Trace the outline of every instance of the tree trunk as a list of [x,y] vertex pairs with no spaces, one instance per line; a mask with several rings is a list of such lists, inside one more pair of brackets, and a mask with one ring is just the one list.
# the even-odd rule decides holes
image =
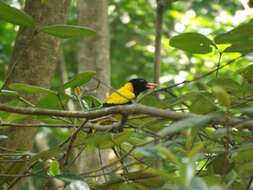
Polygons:
[[[108,25],[107,4],[107,0],[79,0],[78,6],[79,16],[79,24],[82,25],[87,26],[96,30],[97,34],[96,36],[91,38],[82,40],[80,44],[79,57],[79,72],[90,70],[96,71],[96,76],[101,82],[100,87],[92,94],[98,97],[103,102],[105,98],[110,89],[108,87],[110,84],[110,71],[109,48],[109,29]],[[101,164],[105,164],[109,162],[108,159],[109,150],[102,150],[99,157],[99,152],[93,153],[88,153],[86,152],[81,155],[79,161],[77,169],[81,172],[91,170],[99,168]],[[92,80],[87,86],[88,89],[91,89],[97,86],[97,81]],[[100,155],[102,158],[102,160],[99,159]]]
[[[20,82],[35,85],[46,87],[50,87],[50,82],[54,74],[57,63],[60,40],[56,38],[43,33],[35,34],[33,30],[26,28],[21,27],[18,33],[15,45],[14,51],[9,69],[9,76],[7,80],[7,86],[14,82]],[[40,0],[26,0],[25,11],[30,15],[31,15],[40,26],[53,24],[60,23],[64,23],[66,19],[67,8],[69,4],[69,0],[60,0],[48,1],[44,2]],[[26,148],[30,149],[33,143],[32,139],[33,139],[36,129],[23,129],[25,130],[16,129],[10,130],[9,135],[10,140],[8,143],[10,148],[17,148],[21,146],[24,146],[20,148]],[[27,97],[29,101],[36,102],[37,97],[31,97]]]
[[[109,30],[108,25],[107,4],[107,0],[79,0],[78,8],[79,10],[79,24],[82,25],[87,26],[96,30],[97,31],[97,35],[91,38],[82,40],[80,44],[79,59],[79,71],[93,70],[96,71],[96,77],[100,80],[107,85],[101,84],[95,94],[102,102],[109,91],[108,87],[110,84],[110,71],[109,48]],[[94,81],[87,86],[93,89],[96,84],[96,81]]]
[[[8,71],[5,88],[8,88],[8,85],[14,82],[18,82],[46,87],[50,87],[50,82],[54,74],[58,58],[58,51],[60,43],[60,40],[44,33],[35,33],[33,29],[21,27],[19,31],[16,39],[14,51]],[[25,4],[25,11],[34,18],[37,24],[37,27],[46,25],[64,23],[66,19],[67,11],[69,4],[69,0],[55,0],[51,1],[31,0],[27,0]],[[18,149],[31,150],[36,130],[31,128],[25,128],[19,129],[12,128],[7,131],[8,139],[6,147],[13,149]],[[25,98],[34,103],[38,98],[38,96],[26,96]],[[1,100],[1,102],[5,102],[7,100]]]

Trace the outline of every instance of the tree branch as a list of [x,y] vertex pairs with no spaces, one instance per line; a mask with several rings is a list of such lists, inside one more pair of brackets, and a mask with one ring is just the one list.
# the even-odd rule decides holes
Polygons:
[[147,106],[139,104],[126,105],[122,105],[111,107],[105,108],[89,111],[66,111],[50,109],[37,108],[31,107],[27,108],[11,106],[4,104],[0,104],[0,111],[3,111],[13,113],[28,115],[39,115],[54,116],[72,118],[80,118],[93,119],[99,117],[118,113],[126,115],[139,114],[143,114],[150,115],[156,117],[167,118],[173,120],[180,120],[194,115],[195,114],[187,113],[182,113],[169,110],[166,110]]
[[85,120],[73,133],[70,137],[68,141],[70,141],[68,147],[64,158],[63,165],[67,165],[69,156],[74,142],[77,136],[77,135],[85,125],[88,121],[89,120]]
[[[0,128],[3,127],[8,127],[25,128],[66,128],[68,129],[77,128],[77,126],[73,124],[52,124],[36,123],[32,124],[28,123],[12,123],[2,122],[4,123],[0,123]],[[87,122],[83,128],[82,129],[83,131],[88,132],[89,132],[90,129],[94,129],[97,131],[108,131],[119,126],[120,124],[120,122],[117,123],[117,122],[110,125],[104,125],[102,126],[98,124],[90,122]]]
[[245,56],[243,54],[233,59],[228,61],[228,62],[223,65],[220,65],[218,69],[216,66],[216,68],[195,78],[191,80],[185,80],[181,82],[174,84],[171,85],[163,88],[159,88],[156,90],[149,92],[152,93],[153,93],[166,90],[171,89],[183,84],[195,82],[200,80],[201,79],[202,79],[212,74],[218,72],[216,71],[220,70],[229,65],[236,62],[237,61],[241,58]]
[[[21,107],[16,107],[3,104],[0,104],[0,111],[3,111],[13,113],[28,115],[39,115],[54,116],[70,118],[79,118],[92,119],[113,114],[120,114],[129,116],[135,114],[143,114],[147,115],[162,118],[166,118],[175,121],[184,119],[190,117],[197,115],[187,112],[179,112],[173,111],[166,109],[167,110],[147,106],[140,104],[122,105],[111,107],[104,108],[90,111],[71,111],[37,108],[31,107],[27,108]],[[236,118],[231,118],[228,120],[223,120],[222,116],[213,122],[216,124],[222,124],[227,123],[227,124],[237,128],[252,128],[252,120],[244,120]],[[87,123],[85,127],[88,128],[92,128],[100,130],[105,130],[103,129],[109,130],[119,125],[119,122],[112,125],[102,126],[95,123]],[[67,124],[65,127],[69,128],[71,125]],[[39,125],[34,125],[35,127],[39,127]],[[52,127],[61,127],[56,125]],[[28,125],[28,127],[32,127],[32,125]],[[44,127],[50,127],[50,125],[46,126]],[[6,123],[2,125],[7,125]],[[1,122],[0,125],[1,127]],[[21,125],[16,125],[19,126]]]

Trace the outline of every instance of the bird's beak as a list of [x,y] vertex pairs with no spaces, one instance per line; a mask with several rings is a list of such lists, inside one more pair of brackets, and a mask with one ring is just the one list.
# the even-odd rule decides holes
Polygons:
[[147,83],[146,86],[146,88],[153,90],[154,89],[158,86],[156,83]]

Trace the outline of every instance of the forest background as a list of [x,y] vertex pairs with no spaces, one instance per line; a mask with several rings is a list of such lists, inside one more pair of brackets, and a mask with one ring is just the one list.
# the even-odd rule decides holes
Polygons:
[[[166,190],[170,189],[195,190],[217,190],[221,189],[242,190],[253,190],[252,121],[253,70],[252,61],[253,40],[252,1],[193,0],[189,1],[174,0],[81,0],[77,1],[59,0],[0,0],[0,81],[1,85],[0,100],[1,133],[0,138],[0,185],[2,189],[115,189],[126,190],[139,189]],[[142,94],[137,100],[138,104],[102,109],[101,104],[107,95],[135,76],[161,84],[155,91]],[[106,116],[113,113],[120,113],[124,118],[118,122],[101,126],[90,122],[91,119]],[[123,127],[123,131],[113,130]]]

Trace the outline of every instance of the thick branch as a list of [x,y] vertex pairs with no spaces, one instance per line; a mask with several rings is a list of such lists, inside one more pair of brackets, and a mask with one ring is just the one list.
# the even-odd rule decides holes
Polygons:
[[20,114],[29,115],[41,115],[54,116],[72,118],[82,118],[91,119],[107,115],[119,113],[124,115],[139,114],[144,114],[153,116],[157,117],[166,118],[173,120],[179,120],[193,115],[194,114],[186,113],[182,113],[169,110],[164,110],[162,109],[145,106],[140,104],[124,105],[117,106],[100,109],[96,110],[88,111],[66,111],[49,109],[35,108],[25,108],[10,106],[4,104],[0,104],[0,111],[2,111]]
[[[4,104],[0,104],[0,111],[3,111],[13,113],[28,115],[42,115],[63,117],[72,118],[81,118],[92,119],[113,114],[131,115],[136,114],[143,114],[152,116],[156,117],[165,118],[175,121],[184,119],[188,117],[196,116],[195,114],[183,112],[179,112],[151,107],[139,104],[123,105],[105,108],[89,111],[66,111],[50,109],[35,108],[33,107],[25,108],[10,106]],[[221,117],[217,119],[212,123],[217,124],[223,124],[225,123],[235,128],[246,128],[251,129],[253,126],[253,120],[244,120],[236,118],[225,119]],[[116,123],[112,125],[108,125],[108,127],[97,125],[98,124],[88,122],[85,126],[85,128],[93,128],[99,130],[108,130],[113,128],[118,127],[119,123]],[[64,125],[58,124],[60,125],[37,125],[31,124],[33,125],[27,125],[27,127],[56,127],[69,128],[74,127],[68,124]],[[0,124],[0,126],[13,126],[10,124],[4,123]],[[18,125],[13,124],[20,128],[22,124]]]

